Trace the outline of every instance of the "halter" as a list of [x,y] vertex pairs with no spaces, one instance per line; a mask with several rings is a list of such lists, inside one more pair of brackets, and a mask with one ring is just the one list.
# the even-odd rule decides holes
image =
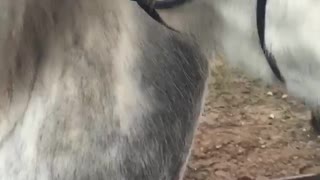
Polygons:
[[176,32],[178,32],[178,31],[172,28],[164,22],[160,15],[158,13],[155,9],[155,8],[149,6],[145,1],[141,0],[132,0],[130,1],[135,1],[148,15],[159,23],[166,27],[167,28]]
[[154,5],[155,8],[158,9],[168,9],[176,7],[182,5],[188,1],[191,1],[189,0],[162,0],[160,1],[156,1]]
[[285,79],[283,77],[279,69],[278,68],[276,61],[274,57],[268,50],[266,47],[265,42],[265,20],[266,8],[267,0],[257,0],[256,12],[257,16],[256,17],[258,34],[259,38],[260,45],[271,69],[276,77],[277,77],[277,79],[283,83],[285,83]]

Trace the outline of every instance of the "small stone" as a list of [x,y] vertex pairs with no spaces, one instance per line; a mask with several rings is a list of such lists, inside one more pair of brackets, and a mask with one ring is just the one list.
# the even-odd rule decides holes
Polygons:
[[274,114],[270,114],[269,117],[270,119],[274,119],[275,117],[275,115]]
[[267,92],[268,97],[269,96],[273,96],[273,94],[270,90],[269,92]]
[[266,145],[261,145],[261,148],[264,148],[262,149],[266,148]]
[[245,150],[241,148],[238,150],[238,154],[242,154],[244,151]]
[[283,94],[282,97],[282,99],[285,99],[289,96],[287,94]]
[[216,145],[216,149],[220,149],[222,146],[223,145]]

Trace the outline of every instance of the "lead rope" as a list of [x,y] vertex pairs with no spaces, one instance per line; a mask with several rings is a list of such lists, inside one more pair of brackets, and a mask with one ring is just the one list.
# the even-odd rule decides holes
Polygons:
[[280,81],[285,84],[285,80],[282,75],[279,69],[278,68],[276,61],[274,57],[267,49],[265,43],[265,20],[266,8],[267,0],[257,0],[257,6],[256,11],[257,17],[256,15],[257,24],[257,28],[259,37],[260,45],[267,60],[270,67],[274,74],[278,79]]

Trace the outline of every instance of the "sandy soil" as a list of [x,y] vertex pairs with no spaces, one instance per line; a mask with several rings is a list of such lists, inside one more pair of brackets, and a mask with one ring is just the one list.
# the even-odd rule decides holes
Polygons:
[[286,97],[285,92],[275,88],[271,88],[263,86],[258,82],[251,81],[239,73],[230,71],[222,62],[218,63],[213,74],[215,79],[210,85],[210,93],[206,105],[205,112],[203,113],[195,140],[195,146],[192,152],[192,156],[188,165],[186,180],[253,180],[251,179],[264,180],[301,174],[316,173],[320,173],[320,139],[315,133],[310,126],[310,112],[305,108],[303,104],[291,97]]

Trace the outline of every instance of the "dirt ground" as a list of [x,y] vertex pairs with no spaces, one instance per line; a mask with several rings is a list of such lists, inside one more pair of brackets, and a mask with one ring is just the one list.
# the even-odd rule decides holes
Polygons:
[[302,103],[285,94],[285,92],[275,88],[262,86],[260,82],[251,81],[239,73],[230,71],[221,61],[217,61],[218,63],[213,74],[215,78],[210,84],[210,91],[205,110],[201,119],[195,139],[195,143],[188,167],[186,180],[264,180],[301,174],[320,173],[320,139],[310,127],[310,112],[306,109]]

